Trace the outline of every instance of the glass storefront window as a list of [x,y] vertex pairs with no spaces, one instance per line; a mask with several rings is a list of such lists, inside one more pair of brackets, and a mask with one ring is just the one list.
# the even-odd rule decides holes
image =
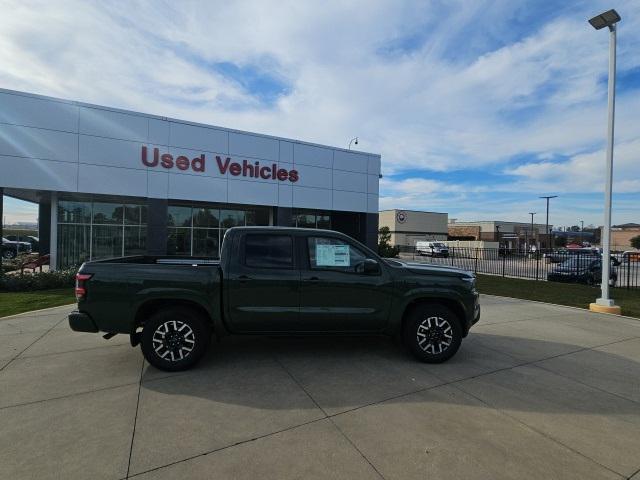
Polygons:
[[69,201],[58,201],[58,223],[91,223],[91,202]]
[[269,225],[269,210],[264,208],[263,209],[247,210],[246,213],[246,225],[251,226],[265,226]]
[[125,204],[124,207],[124,223],[128,225],[139,225],[142,223],[141,214],[141,206],[137,205]]
[[221,219],[220,223],[222,228],[229,228],[237,226],[245,226],[245,210],[221,210],[220,219]]
[[191,256],[191,234],[192,230],[189,228],[170,228],[168,234],[167,251],[169,255],[174,255]]
[[91,229],[91,225],[73,224],[59,224],[57,235],[58,257],[57,261],[60,268],[66,268],[74,266],[78,266],[90,258]]
[[323,213],[324,214],[319,214],[316,216],[317,224],[317,228],[322,229],[331,229],[331,219],[329,214]]
[[64,268],[80,264],[86,260],[144,254],[146,250],[146,234],[147,210],[146,205],[114,202],[97,202],[60,199],[58,203],[58,266]]
[[123,253],[125,256],[132,255],[144,255],[146,252],[146,238],[147,232],[146,227],[138,226],[124,226],[124,249]]
[[124,207],[122,204],[93,202],[93,224],[122,224],[123,220],[123,213]]
[[218,228],[219,224],[220,213],[219,209],[215,208],[199,208],[193,207],[193,227],[214,228]]
[[219,257],[219,229],[198,229],[193,229],[193,256],[201,256],[217,258]]
[[299,210],[294,212],[292,219],[292,222],[294,226],[302,228],[308,228],[331,229],[331,217],[329,213],[310,210]]
[[120,257],[123,253],[123,230],[121,226],[115,225],[93,225],[92,230],[92,245],[91,258],[95,259],[115,257]]
[[192,223],[192,208],[183,206],[168,206],[168,225],[178,227],[191,227]]
[[316,220],[314,214],[298,214],[296,220],[296,226],[302,228],[316,228]]

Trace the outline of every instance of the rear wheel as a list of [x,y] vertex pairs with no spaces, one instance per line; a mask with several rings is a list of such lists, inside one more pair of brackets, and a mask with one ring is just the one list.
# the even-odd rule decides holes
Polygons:
[[429,363],[441,363],[454,356],[461,344],[462,338],[462,331],[458,317],[449,309],[441,305],[433,304],[417,305],[409,314],[404,326],[404,339],[405,345],[415,357],[422,361]]
[[143,328],[141,343],[141,348],[145,358],[152,365],[162,370],[169,371],[175,371],[186,370],[199,361],[206,351],[210,342],[210,330],[205,320],[202,316],[190,309],[176,307],[157,312],[146,321]]

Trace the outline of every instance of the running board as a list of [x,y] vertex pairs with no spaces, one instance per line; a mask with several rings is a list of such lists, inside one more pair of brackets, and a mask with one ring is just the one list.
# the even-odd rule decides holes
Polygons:
[[105,340],[109,340],[110,339],[116,335],[117,335],[117,333],[111,332],[104,334],[103,337]]

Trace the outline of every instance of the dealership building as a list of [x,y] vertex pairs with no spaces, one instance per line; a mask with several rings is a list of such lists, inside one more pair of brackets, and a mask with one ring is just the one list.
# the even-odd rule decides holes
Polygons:
[[334,229],[345,233],[372,247],[377,244],[380,155],[354,151],[299,141],[14,91],[0,89],[0,214],[2,194],[39,204],[40,253],[50,253],[52,268],[65,268],[86,260],[138,254],[218,257],[222,238],[227,228],[246,225],[271,225]]

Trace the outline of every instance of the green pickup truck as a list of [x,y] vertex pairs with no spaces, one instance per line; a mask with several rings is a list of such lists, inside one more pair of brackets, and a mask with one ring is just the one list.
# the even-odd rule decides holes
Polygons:
[[219,338],[231,334],[271,335],[362,334],[401,335],[406,346],[419,360],[432,363],[444,362],[455,354],[471,326],[479,320],[480,310],[474,275],[460,269],[411,263],[382,258],[365,246],[345,235],[334,231],[279,227],[240,227],[228,229],[224,237],[220,261],[199,258],[138,256],[88,262],[82,265],[76,277],[77,310],[69,315],[70,329],[83,332],[105,332],[105,339],[117,334],[129,334],[132,346],[140,345],[145,358],[157,368],[172,371],[188,369],[205,354],[213,335]]

